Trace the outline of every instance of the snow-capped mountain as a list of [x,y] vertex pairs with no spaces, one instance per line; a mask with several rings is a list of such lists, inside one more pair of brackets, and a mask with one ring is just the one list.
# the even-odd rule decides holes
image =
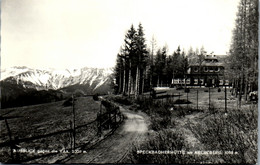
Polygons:
[[55,90],[64,88],[75,85],[86,85],[93,90],[95,90],[105,84],[109,84],[110,75],[113,73],[111,68],[106,69],[90,68],[87,67],[79,69],[67,69],[63,70],[47,69],[32,69],[24,66],[22,67],[12,67],[7,69],[1,70],[1,81],[5,81],[11,78],[15,80],[17,84],[21,84],[27,88],[33,88],[38,90],[49,89],[55,89]]

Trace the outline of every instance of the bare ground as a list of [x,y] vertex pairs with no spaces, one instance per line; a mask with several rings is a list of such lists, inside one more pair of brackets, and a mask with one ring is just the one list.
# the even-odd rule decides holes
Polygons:
[[133,143],[141,143],[145,139],[146,133],[148,130],[148,123],[147,116],[140,112],[133,112],[126,109],[120,106],[120,110],[126,118],[123,124],[110,136],[105,139],[100,143],[86,153],[75,154],[61,163],[118,163],[122,162],[131,149],[132,149]]

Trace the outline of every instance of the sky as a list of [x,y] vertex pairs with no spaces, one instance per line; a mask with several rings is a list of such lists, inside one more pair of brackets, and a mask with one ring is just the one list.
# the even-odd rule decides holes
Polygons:
[[187,51],[191,47],[195,48],[203,46],[207,52],[213,52],[218,55],[224,55],[228,52],[232,37],[232,31],[234,27],[239,0],[2,0],[1,7],[1,68],[3,69],[14,66],[25,66],[33,68],[55,68],[60,69],[71,68],[92,67],[103,68],[114,67],[117,54],[123,44],[125,34],[132,24],[137,28],[139,23],[143,25],[147,46],[151,47],[151,40],[154,35],[158,49],[166,44],[171,55],[179,46]]

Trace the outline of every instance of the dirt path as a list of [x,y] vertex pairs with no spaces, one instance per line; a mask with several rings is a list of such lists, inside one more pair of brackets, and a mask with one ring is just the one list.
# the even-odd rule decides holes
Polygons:
[[85,153],[79,154],[75,154],[69,159],[64,162],[65,163],[96,163],[100,164],[105,163],[120,163],[131,149],[133,143],[138,143],[142,142],[145,136],[145,134],[148,130],[147,126],[147,122],[145,114],[133,112],[126,109],[122,107],[120,107],[121,112],[125,115],[126,118],[124,122],[112,135],[108,137],[96,146],[95,147],[95,148],[90,150]]

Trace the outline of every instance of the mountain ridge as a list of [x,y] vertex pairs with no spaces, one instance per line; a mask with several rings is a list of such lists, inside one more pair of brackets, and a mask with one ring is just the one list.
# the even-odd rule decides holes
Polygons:
[[[46,90],[51,89],[56,90],[61,89],[75,85],[85,85],[90,87],[94,91],[103,86],[104,85],[108,85],[111,78],[112,72],[113,74],[112,68],[92,68],[86,67],[75,69],[33,69],[28,67],[22,66],[22,67],[18,66],[1,70],[1,81],[4,81],[9,78],[12,77],[15,79],[17,84],[22,84],[26,88],[33,88],[37,90]],[[28,86],[28,82],[30,82],[29,84]]]
[[106,69],[92,68],[87,67],[78,69],[66,69],[62,70],[48,69],[32,69],[24,66],[22,67],[14,67],[6,69],[1,70],[1,79],[0,83],[1,89],[1,101],[0,108],[7,108],[23,106],[32,105],[51,102],[58,101],[70,98],[73,93],[76,96],[83,96],[97,94],[107,94],[112,91],[110,84],[112,79],[112,69],[110,68]]

